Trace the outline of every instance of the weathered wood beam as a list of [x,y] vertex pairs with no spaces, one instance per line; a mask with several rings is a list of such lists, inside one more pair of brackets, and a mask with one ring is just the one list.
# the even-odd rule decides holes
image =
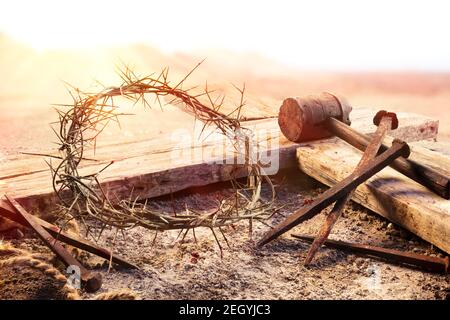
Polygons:
[[[104,189],[114,198],[128,198],[133,189],[133,196],[148,198],[167,194],[195,186],[200,186],[230,179],[234,164],[221,164],[222,162],[231,163],[235,155],[230,149],[224,153],[220,147],[228,140],[215,132],[207,142],[194,145],[181,139],[174,139],[174,135],[162,135],[145,140],[120,143],[112,139],[97,146],[95,157],[98,161],[86,161],[80,169],[81,173],[95,173],[111,161],[115,162],[99,176]],[[0,194],[8,193],[21,203],[29,211],[38,210],[42,211],[52,208],[57,202],[51,185],[50,172],[42,158],[24,155],[19,155],[0,165]],[[279,167],[283,168],[295,165],[295,144],[286,140],[280,133],[276,118],[247,122],[246,126],[260,133],[257,138],[259,142],[272,141],[266,147],[275,155],[279,153]],[[406,113],[398,113],[400,126],[396,131],[396,137],[410,141],[436,138],[438,122],[425,117]],[[356,109],[352,113],[352,126],[364,133],[374,132],[376,127],[372,125],[372,118],[377,111]],[[94,157],[93,152],[84,155],[90,158]],[[59,159],[53,159],[53,164],[57,163]],[[198,139],[195,134],[191,139]],[[194,157],[185,156],[190,154]]]

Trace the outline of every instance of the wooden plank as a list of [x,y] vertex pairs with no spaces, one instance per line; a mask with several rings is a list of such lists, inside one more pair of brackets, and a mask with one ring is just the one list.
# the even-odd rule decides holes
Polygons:
[[[95,156],[98,162],[87,161],[80,168],[81,173],[95,173],[111,161],[115,161],[100,177],[104,189],[114,198],[128,197],[133,188],[133,195],[142,198],[159,196],[194,186],[200,186],[230,179],[230,174],[234,167],[232,159],[237,156],[230,146],[222,147],[227,140],[220,134],[214,133],[204,142],[198,144],[197,135],[191,133],[186,142],[170,134],[161,135],[144,140],[118,143],[112,139],[97,147]],[[49,209],[57,203],[51,185],[50,172],[42,158],[24,155],[18,155],[0,166],[0,194],[7,193],[13,196],[29,211]],[[276,118],[256,121],[246,122],[246,126],[257,132],[257,141],[265,146],[260,149],[261,153],[267,152],[267,147],[277,159],[280,168],[295,164],[295,151],[296,145],[286,140],[279,131]],[[399,115],[401,125],[397,132],[398,137],[408,140],[412,132],[418,132],[413,135],[412,140],[436,138],[438,122],[425,117],[405,113]],[[355,109],[352,114],[352,126],[364,133],[371,133],[376,128],[371,123],[376,110],[365,110]],[[93,151],[86,152],[86,157],[94,157]],[[58,160],[52,159],[55,164]]]
[[432,150],[434,146],[435,142],[427,142],[426,145],[423,141],[419,143],[414,143],[411,147],[412,153],[410,157],[411,159],[416,161],[427,165],[439,171],[448,176],[450,176],[450,142],[445,143],[445,149],[441,149],[443,144],[440,144],[440,148],[436,148],[436,150]]
[[[93,147],[88,147],[85,154],[85,158],[95,158],[98,162],[84,162],[81,166],[86,167],[106,164],[113,160],[117,161],[151,154],[172,152],[175,147],[181,147],[180,143],[169,134],[158,135],[147,139],[131,140],[121,137],[119,129],[116,136],[102,137],[94,152]],[[392,133],[392,137],[399,138],[409,142],[435,138],[437,134],[438,121],[422,116],[409,113],[398,113],[399,120],[401,124],[399,128]],[[6,179],[38,172],[49,171],[47,164],[43,161],[44,157],[40,157],[23,154],[15,154],[4,159],[0,164],[0,180]],[[373,116],[377,110],[363,109],[354,109],[351,114],[352,127],[364,133],[368,133],[375,132],[376,128],[372,123]],[[263,128],[279,134],[279,131],[276,118],[267,120],[251,121],[246,123],[246,125],[256,130]],[[220,140],[220,134],[214,134],[209,141],[213,141],[216,136]],[[49,151],[48,153],[57,156],[58,153]],[[192,147],[190,146],[181,146],[182,147]]]
[[[358,187],[352,199],[358,203],[405,228],[450,254],[450,201],[443,199],[417,183],[390,168],[386,168]],[[299,168],[307,174],[325,184],[331,186],[342,180],[351,173],[361,157],[361,152],[334,138],[311,143],[302,144],[297,150],[297,155]],[[450,170],[447,156],[436,153],[431,157],[429,152],[417,147],[412,142],[413,158],[419,158],[427,163],[438,163],[445,167],[444,172]]]

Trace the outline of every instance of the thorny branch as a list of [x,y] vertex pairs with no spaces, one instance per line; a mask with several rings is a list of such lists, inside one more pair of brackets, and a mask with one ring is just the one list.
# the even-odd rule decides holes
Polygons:
[[[168,67],[156,76],[138,77],[128,66],[119,71],[122,82],[121,86],[106,88],[97,93],[86,93],[74,88],[71,92],[74,104],[66,105],[68,111],[57,110],[59,117],[59,128],[53,129],[58,138],[60,162],[55,166],[50,163],[53,187],[62,204],[61,218],[66,220],[74,218],[84,223],[88,218],[100,222],[101,228],[98,238],[105,228],[115,228],[122,231],[137,226],[141,226],[157,232],[174,229],[186,230],[185,235],[191,228],[195,237],[194,227],[206,227],[211,229],[217,242],[216,228],[223,234],[221,227],[246,219],[250,221],[268,219],[273,213],[273,201],[275,193],[272,183],[256,160],[251,158],[252,132],[240,125],[239,116],[244,105],[244,89],[238,89],[241,95],[240,103],[233,112],[227,115],[220,112],[225,98],[214,99],[207,83],[202,94],[192,95],[190,90],[182,90],[183,84],[201,62],[173,87],[168,80]],[[78,169],[81,163],[90,159],[84,158],[85,147],[90,145],[95,147],[96,139],[111,121],[118,121],[118,117],[122,115],[114,101],[114,97],[123,97],[136,103],[142,102],[145,107],[151,107],[147,100],[149,95],[153,95],[162,109],[164,98],[170,97],[168,104],[179,105],[185,111],[204,123],[204,127],[212,125],[229,139],[237,153],[241,153],[246,158],[244,167],[248,172],[247,183],[243,184],[233,179],[234,195],[218,202],[217,206],[213,211],[201,212],[188,208],[184,214],[175,215],[169,212],[162,212],[151,209],[146,200],[131,197],[114,202],[107,197],[99,181],[99,176],[110,164],[95,174],[81,176]],[[264,180],[271,186],[272,198],[265,201],[261,198],[261,185]],[[209,105],[202,103],[200,97],[204,97]]]

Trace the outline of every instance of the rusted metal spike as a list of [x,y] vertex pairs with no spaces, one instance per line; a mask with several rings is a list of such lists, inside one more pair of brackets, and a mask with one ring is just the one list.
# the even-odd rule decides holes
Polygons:
[[28,226],[34,230],[39,237],[58,257],[66,266],[76,266],[79,268],[81,281],[87,292],[94,292],[101,288],[102,282],[102,278],[100,274],[88,270],[77,261],[72,255],[35,220],[33,216],[28,213],[19,203],[9,196],[5,195],[5,196],[8,201],[14,208],[17,213],[27,222]]
[[[353,253],[359,253],[371,256],[382,258],[392,262],[418,267],[433,272],[448,273],[449,267],[449,260],[448,255],[444,258],[426,256],[421,254],[404,252],[392,249],[389,249],[362,244],[358,244],[328,239],[323,244],[329,247],[351,251]],[[293,234],[292,237],[303,240],[307,242],[312,242],[315,237],[304,235],[299,235]]]
[[[446,199],[450,199],[450,178],[442,173],[411,159],[397,158],[390,166],[397,171],[408,177],[432,191],[438,195]],[[345,141],[359,150],[364,151],[371,139],[366,135],[359,132],[339,120],[332,118],[328,118],[326,121],[326,128],[334,135]],[[385,151],[388,147],[383,144],[380,149],[381,152]]]
[[386,151],[374,159],[372,159],[362,171],[352,174],[329,189],[322,194],[308,206],[301,209],[292,214],[276,227],[265,234],[258,244],[258,246],[262,246],[276,238],[300,223],[311,218],[356,187],[390,164],[392,161],[401,156],[408,157],[410,152],[409,146],[405,142],[395,139],[391,147]]
[[[374,118],[374,124],[379,125],[370,143],[367,147],[355,169],[354,172],[359,172],[364,169],[364,168],[371,159],[375,158],[385,136],[389,130],[394,129],[398,127],[398,120],[395,113],[389,113],[383,110],[377,113]],[[325,222],[320,229],[307,254],[304,265],[308,265],[313,259],[315,255],[330,233],[334,225],[344,209],[346,204],[353,196],[355,189],[353,189],[343,197],[337,200],[333,208],[326,218]]]
[[[32,216],[36,222],[40,224],[47,231],[58,240],[65,243],[91,253],[110,261],[112,255],[112,261],[117,264],[127,268],[138,269],[138,267],[125,259],[114,254],[109,250],[77,236],[69,234],[63,231],[58,227],[50,223],[35,216]],[[6,202],[0,199],[0,215],[24,226],[28,226],[26,220],[16,213],[13,207]]]

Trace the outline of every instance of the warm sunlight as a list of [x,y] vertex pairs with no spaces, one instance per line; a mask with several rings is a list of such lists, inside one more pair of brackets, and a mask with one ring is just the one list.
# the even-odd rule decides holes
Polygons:
[[3,2],[0,12],[0,31],[39,50],[54,48],[83,48],[101,45],[120,45],[139,42],[155,46],[165,51],[189,51],[210,48],[221,48],[239,52],[253,52],[292,65],[313,69],[387,69],[450,70],[450,42],[445,40],[445,34],[450,28],[448,1],[379,1],[367,2],[355,0],[333,1],[242,1],[234,0],[215,3],[200,0],[146,1],[133,0],[125,1],[92,1],[84,0],[67,3],[49,0],[35,1],[17,1]]
[[[328,310],[336,314],[339,300],[450,300],[449,254],[450,250],[450,0],[80,0],[2,0],[0,12],[0,315],[4,309],[3,300],[33,300],[32,312],[38,314],[39,300],[147,300],[121,311],[129,313],[121,319],[131,320],[140,305],[148,315],[160,312],[168,319],[284,319],[280,311],[307,317],[304,306],[312,305],[314,314]],[[99,309],[103,318],[116,309],[105,302]],[[93,319],[93,314],[82,309],[76,320]],[[324,307],[301,303],[305,300],[323,300]],[[51,304],[39,314],[46,316],[57,313]],[[15,315],[24,307],[9,302]]]

